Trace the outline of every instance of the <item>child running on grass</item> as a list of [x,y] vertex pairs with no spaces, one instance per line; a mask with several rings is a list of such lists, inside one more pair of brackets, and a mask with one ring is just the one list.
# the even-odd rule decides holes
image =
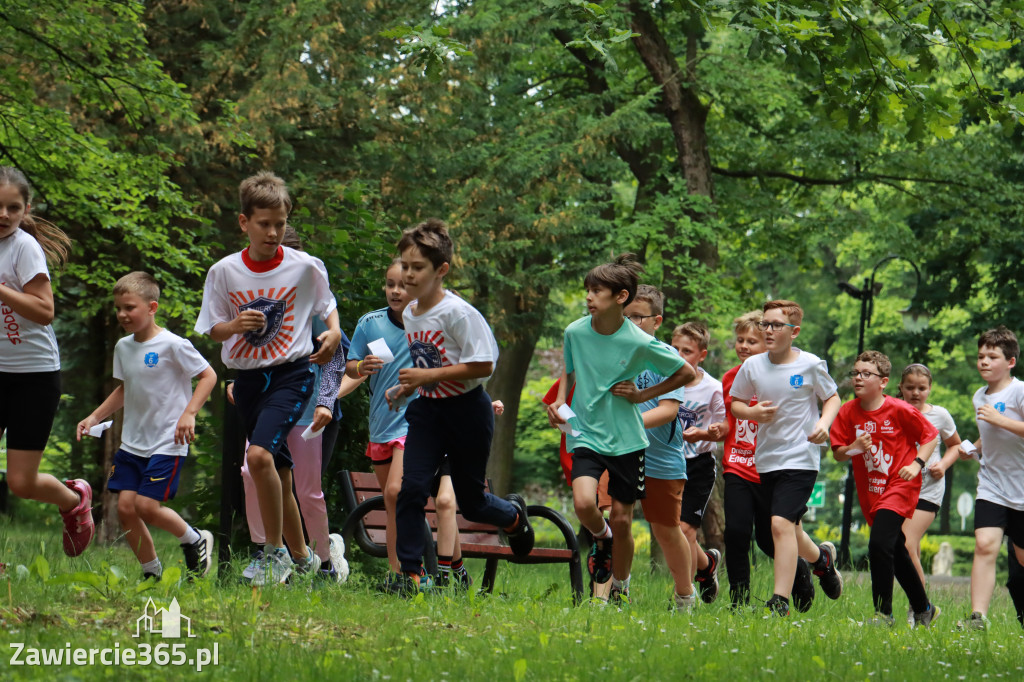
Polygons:
[[[624,310],[636,296],[640,267],[631,254],[623,254],[613,262],[597,266],[584,279],[588,316],[574,322],[566,328],[563,347],[565,366],[559,386],[558,399],[547,408],[550,423],[554,426],[567,424],[560,412],[570,388],[574,386],[572,409],[576,413],[568,422],[572,429],[566,444],[573,453],[573,500],[577,517],[596,539],[587,564],[594,582],[603,583],[612,577],[611,602],[628,601],[634,547],[631,529],[634,503],[646,496],[645,449],[650,445],[638,405],[675,391],[696,375],[677,353],[624,318]],[[609,471],[609,493],[612,499],[610,523],[606,523],[597,505],[598,480],[605,471]],[[638,391],[634,381],[645,369],[667,379]]]
[[[680,612],[691,611],[696,604],[696,593],[693,588],[690,546],[678,522],[687,481],[686,464],[683,447],[683,430],[677,418],[683,396],[683,389],[676,390],[640,404],[645,429],[650,443],[645,452],[645,471],[646,495],[641,501],[645,517],[651,526],[652,533],[662,549],[666,562],[675,584],[673,607]],[[624,310],[624,316],[652,337],[663,321],[664,295],[655,287],[643,284],[638,286],[636,297]],[[636,379],[637,391],[662,382],[664,377],[645,370]]]
[[[938,431],[941,441],[947,448],[943,456],[937,446],[921,474],[921,486],[920,495],[912,517],[904,521],[903,528],[911,558],[923,584],[925,575],[920,559],[922,538],[934,520],[943,500],[946,484],[945,473],[959,457],[961,440],[952,417],[946,408],[926,402],[932,389],[932,374],[924,364],[915,363],[907,366],[902,373],[898,391],[898,396],[919,410]],[[913,608],[908,613],[908,622],[913,625]]]
[[861,509],[871,529],[869,540],[869,552],[872,592],[875,615],[869,624],[893,626],[894,622],[892,599],[894,576],[907,595],[914,613],[915,626],[929,627],[941,611],[930,603],[922,580],[909,554],[903,532],[904,521],[913,515],[921,488],[917,478],[938,444],[938,432],[922,413],[907,403],[883,394],[891,373],[891,363],[885,355],[877,351],[865,351],[859,355],[851,373],[855,397],[842,406],[831,428],[831,442],[835,460],[842,462],[853,459],[853,469]]
[[0,344],[0,436],[7,436],[7,485],[15,496],[55,505],[63,518],[63,550],[69,556],[79,556],[91,542],[95,529],[91,511],[92,488],[84,479],[61,481],[49,474],[38,472],[61,396],[60,357],[55,334],[51,325],[54,318],[54,298],[48,264],[58,266],[66,262],[71,240],[56,227],[31,215],[31,190],[25,175],[13,167],[0,166],[0,310],[4,323],[4,339]]
[[[122,382],[88,417],[79,422],[76,432],[77,439],[118,410],[125,408],[120,448],[115,455],[108,479],[107,488],[118,495],[118,514],[128,543],[141,565],[144,578],[161,579],[163,568],[147,526],[152,525],[175,536],[181,545],[189,578],[206,576],[212,564],[213,535],[209,531],[196,529],[185,522],[178,513],[163,504],[174,498],[190,443],[195,439],[195,417],[216,385],[217,374],[189,341],[158,326],[155,321],[160,289],[153,275],[143,272],[132,272],[120,278],[114,286],[113,295],[118,322],[129,335],[119,340],[114,350],[113,377]],[[199,378],[194,392],[192,378]]]

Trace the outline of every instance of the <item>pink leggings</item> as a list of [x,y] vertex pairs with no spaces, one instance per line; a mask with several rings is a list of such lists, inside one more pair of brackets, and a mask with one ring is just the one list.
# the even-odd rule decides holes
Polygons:
[[[305,426],[295,426],[288,437],[287,442],[294,463],[293,478],[295,491],[300,510],[312,548],[322,560],[329,559],[329,529],[326,504],[321,483],[322,434],[307,441],[301,438]],[[241,470],[245,491],[246,515],[252,541],[261,545],[267,542],[254,484],[243,457],[243,464]]]

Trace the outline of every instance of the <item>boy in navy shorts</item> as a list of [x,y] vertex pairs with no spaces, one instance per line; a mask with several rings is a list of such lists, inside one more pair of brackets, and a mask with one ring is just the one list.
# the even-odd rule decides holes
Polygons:
[[[286,582],[293,572],[313,576],[320,567],[320,559],[306,546],[299,509],[292,490],[292,458],[285,441],[312,395],[315,380],[309,362],[328,363],[342,340],[336,305],[323,262],[299,250],[281,247],[291,203],[286,184],[273,173],[262,172],[241,182],[239,225],[250,241],[246,250],[224,257],[210,269],[205,284],[202,305],[194,330],[222,343],[222,359],[227,367],[238,370],[233,396],[249,442],[245,458],[256,489],[267,545],[252,582],[256,586]],[[312,320],[314,313],[326,322],[327,330],[318,337],[320,348],[313,354]]]
[[488,323],[474,307],[442,286],[453,256],[453,243],[442,220],[431,219],[405,231],[398,244],[405,287],[413,301],[405,308],[402,317],[413,365],[399,370],[399,383],[387,390],[386,397],[392,409],[416,390],[420,395],[406,407],[407,432],[402,482],[396,505],[397,554],[401,573],[381,586],[388,592],[409,595],[419,591],[424,545],[424,510],[434,480],[444,456],[448,456],[456,499],[465,519],[497,526],[516,556],[526,556],[533,550],[534,536],[523,497],[513,493],[504,500],[485,491],[486,468],[493,433],[494,407],[483,386],[498,359],[498,348]]
[[[156,325],[155,320],[160,290],[153,276],[144,272],[132,272],[118,280],[113,291],[118,321],[129,336],[122,338],[114,348],[113,377],[123,382],[85,419],[78,424],[76,435],[79,441],[92,428],[121,408],[125,410],[121,444],[108,477],[108,490],[118,493],[118,514],[129,545],[141,564],[144,578],[161,579],[162,566],[147,526],[152,525],[177,537],[184,553],[186,568],[190,578],[204,576],[211,566],[213,539],[211,532],[192,528],[173,510],[161,504],[174,498],[189,445],[195,438],[195,417],[217,383],[216,373],[190,342]],[[192,380],[196,376],[199,381],[193,393]]]

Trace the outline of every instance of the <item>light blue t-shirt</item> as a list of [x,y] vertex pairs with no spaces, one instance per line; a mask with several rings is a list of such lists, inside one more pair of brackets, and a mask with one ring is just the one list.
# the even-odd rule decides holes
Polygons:
[[[409,346],[404,328],[396,324],[388,314],[389,308],[385,307],[366,314],[359,319],[352,340],[347,360],[361,360],[370,354],[368,344],[378,339],[384,339],[395,358],[393,362],[386,364],[376,374],[369,376],[370,406],[369,421],[370,443],[386,443],[406,435],[408,428],[404,408],[394,411],[389,409],[385,395],[386,390],[398,384],[399,369],[413,367]],[[406,401],[414,400],[418,394],[413,394]]]
[[[669,423],[645,430],[650,442],[645,454],[645,476],[665,480],[683,480],[687,479],[682,429],[678,419],[674,418]],[[685,389],[682,387],[639,405],[641,414],[656,407],[660,400],[684,400]],[[646,369],[636,380],[636,387],[641,390],[664,381],[665,378]]]

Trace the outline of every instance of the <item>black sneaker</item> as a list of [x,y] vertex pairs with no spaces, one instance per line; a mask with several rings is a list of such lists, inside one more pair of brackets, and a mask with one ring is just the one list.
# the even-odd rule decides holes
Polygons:
[[717,598],[719,591],[718,569],[721,562],[721,553],[716,549],[710,549],[705,552],[708,558],[709,564],[706,569],[698,570],[695,577],[702,601],[707,604],[713,603]]
[[210,531],[194,529],[200,536],[198,540],[191,544],[181,545],[184,555],[186,567],[190,580],[199,577],[204,577],[209,571],[212,565],[212,551],[214,539]]
[[823,542],[819,547],[826,561],[826,567],[822,569],[815,567],[814,574],[819,577],[819,582],[822,589],[826,595],[831,599],[836,600],[842,595],[843,587],[843,581],[842,576],[836,568],[835,563],[837,552],[835,546],[830,542]]
[[914,628],[919,627],[930,628],[933,622],[938,618],[941,613],[941,609],[933,604],[929,603],[928,608],[924,611],[919,613],[915,612],[914,615]]
[[788,601],[779,595],[773,595],[766,603],[766,607],[771,615],[783,617],[788,617],[790,612]]
[[413,597],[420,591],[420,587],[418,583],[411,575],[404,573],[389,573],[386,579],[378,584],[376,588],[378,592],[406,597]]
[[469,590],[473,583],[472,578],[468,571],[461,571],[453,572],[453,581],[457,588],[465,590]]
[[472,586],[472,580],[468,572],[464,573],[448,572],[440,572],[434,582],[437,588],[443,589],[448,588],[458,591],[466,591]]
[[593,582],[599,584],[603,584],[610,580],[612,575],[612,558],[613,536],[608,538],[594,541],[589,554],[587,562],[589,572]]
[[163,575],[149,572],[143,572],[143,581],[145,581],[152,578],[154,582],[160,582]]
[[518,523],[515,529],[510,532],[500,529],[500,535],[516,556],[523,557],[528,556],[534,547],[535,535],[527,515],[527,506],[524,499],[520,495],[512,493],[504,498],[516,507],[518,515]]
[[815,595],[815,588],[811,575],[811,569],[809,563],[801,557],[798,557],[798,562],[792,589],[792,603],[796,610],[800,612],[806,612],[811,608]]

